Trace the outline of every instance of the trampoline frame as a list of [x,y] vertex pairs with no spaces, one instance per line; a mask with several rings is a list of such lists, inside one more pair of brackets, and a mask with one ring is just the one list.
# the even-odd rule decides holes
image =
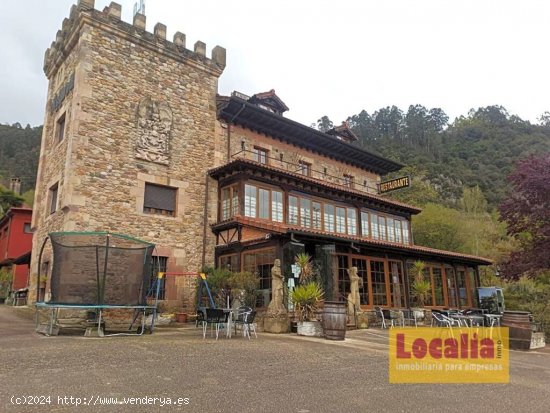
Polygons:
[[[117,336],[131,336],[142,335],[146,329],[146,323],[147,314],[148,310],[152,316],[149,328],[151,334],[154,329],[154,325],[157,313],[158,299],[161,273],[157,270],[156,289],[153,305],[146,304],[140,305],[118,305],[96,304],[79,304],[57,303],[42,302],[38,301],[39,297],[38,283],[40,278],[40,274],[43,252],[48,240],[51,240],[49,234],[45,238],[40,250],[39,255],[37,277],[37,299],[35,303],[35,331],[39,333],[40,319],[39,311],[44,309],[49,310],[49,319],[46,325],[45,335],[49,336],[53,335],[53,330],[57,322],[60,309],[93,310],[98,311],[97,322],[98,335],[102,337]],[[128,330],[130,331],[139,314],[142,313],[141,327],[136,333],[124,332],[106,334],[102,329],[103,310],[115,309],[134,310],[134,314]],[[67,234],[92,235],[103,235],[107,236],[107,254],[109,246],[109,237],[112,236],[120,237],[151,246],[155,249],[155,245],[151,243],[131,237],[126,235],[106,232],[63,232]],[[103,298],[99,291],[98,300]]]
[[[152,315],[151,322],[149,326],[149,330],[152,334],[154,327],[154,319],[155,321],[157,307],[148,305],[136,306],[95,305],[65,304],[53,304],[42,302],[37,302],[35,305],[35,331],[39,333],[39,309],[49,309],[50,313],[49,320],[47,324],[48,328],[45,334],[47,336],[53,335],[53,329],[56,324],[60,308],[62,309],[98,310],[97,325],[98,331],[98,335],[106,337],[111,336],[128,336],[143,335],[146,325],[147,310],[151,310]],[[137,333],[124,333],[124,332],[108,334],[102,333],[101,322],[102,324],[103,310],[108,309],[129,309],[140,310],[142,313],[141,328]],[[133,320],[130,325],[129,329],[133,326],[134,322]]]

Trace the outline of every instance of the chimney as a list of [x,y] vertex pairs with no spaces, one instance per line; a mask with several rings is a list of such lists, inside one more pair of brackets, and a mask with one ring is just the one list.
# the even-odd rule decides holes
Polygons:
[[17,195],[20,195],[21,193],[21,180],[18,178],[11,178],[10,183],[9,189]]

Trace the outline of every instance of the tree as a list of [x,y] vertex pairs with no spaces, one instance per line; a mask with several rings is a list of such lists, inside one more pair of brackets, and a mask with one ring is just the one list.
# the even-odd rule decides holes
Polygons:
[[517,278],[523,274],[534,277],[539,271],[550,269],[550,152],[540,155],[532,155],[517,163],[516,168],[508,179],[513,188],[513,192],[499,207],[502,219],[508,224],[508,233],[518,238],[521,244],[521,250],[512,254],[504,269],[504,275],[508,278]]
[[326,115],[321,118],[317,120],[317,129],[322,132],[326,132],[333,128],[333,122]]
[[7,189],[0,185],[0,218],[7,212],[9,208],[21,206],[25,200],[23,198],[15,194],[14,192]]
[[437,204],[427,204],[421,213],[413,218],[413,231],[415,244],[451,251],[459,251],[463,244],[460,215],[459,211],[454,210]]

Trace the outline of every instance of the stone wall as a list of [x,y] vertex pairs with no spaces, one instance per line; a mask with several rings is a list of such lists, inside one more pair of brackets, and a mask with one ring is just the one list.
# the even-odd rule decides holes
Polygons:
[[[230,140],[230,155],[252,159],[254,146],[257,146],[268,150],[270,159],[268,163],[273,166],[291,171],[296,172],[298,162],[302,161],[311,164],[311,176],[318,179],[337,184],[342,185],[344,175],[354,176],[355,188],[359,190],[371,193],[377,193],[376,184],[380,182],[380,176],[375,173],[313,152],[272,138],[263,134],[244,128],[238,125],[231,125]],[[228,124],[218,122],[216,130],[217,141],[216,150],[217,159],[227,159]],[[368,187],[362,187],[366,180]],[[243,153],[243,145],[245,150]]]
[[[73,9],[46,55],[44,68],[49,84],[35,201],[33,260],[32,274],[37,272],[39,246],[49,231],[107,231],[126,234],[157,244],[163,255],[169,258],[169,272],[197,271],[204,262],[213,264],[214,236],[205,225],[216,220],[217,190],[214,181],[207,177],[206,171],[214,166],[216,107],[217,80],[225,66],[225,49],[215,47],[210,58],[205,57],[205,43],[197,42],[193,51],[185,49],[185,35],[177,32],[172,43],[166,40],[166,27],[158,23],[153,33],[145,32],[145,16],[136,14],[133,25],[120,21],[120,6],[114,3],[101,12],[93,9],[94,1],[82,0]],[[177,190],[175,217],[143,212],[145,183],[168,186]],[[59,183],[58,210],[49,215],[48,191],[55,182]],[[57,120],[65,112],[66,128],[64,140],[57,144],[55,127]],[[69,76],[75,76],[72,91],[64,87]],[[176,293],[177,300],[185,301],[180,293]]]

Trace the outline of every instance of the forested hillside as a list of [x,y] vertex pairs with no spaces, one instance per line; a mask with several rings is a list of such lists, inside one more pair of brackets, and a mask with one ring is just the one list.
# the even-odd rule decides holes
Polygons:
[[15,177],[20,178],[22,182],[21,191],[25,192],[35,187],[42,130],[42,126],[33,128],[28,125],[24,128],[17,123],[13,125],[4,125],[0,124],[0,184],[8,185],[10,178]]
[[[509,115],[503,106],[491,106],[470,111],[467,116],[461,116],[448,125],[448,116],[439,108],[429,109],[419,105],[414,105],[405,112],[394,106],[380,109],[371,115],[364,111],[349,118],[348,122],[360,140],[357,145],[403,163],[410,167],[406,171],[411,172],[413,183],[423,180],[429,182],[439,196],[432,201],[456,207],[462,195],[463,188],[479,186],[488,202],[489,207],[495,207],[505,198],[507,189],[506,177],[512,172],[515,162],[532,154],[550,152],[550,118],[547,113],[541,117],[541,124],[534,125],[514,115]],[[321,128],[326,126],[329,118],[323,117],[319,123]]]

